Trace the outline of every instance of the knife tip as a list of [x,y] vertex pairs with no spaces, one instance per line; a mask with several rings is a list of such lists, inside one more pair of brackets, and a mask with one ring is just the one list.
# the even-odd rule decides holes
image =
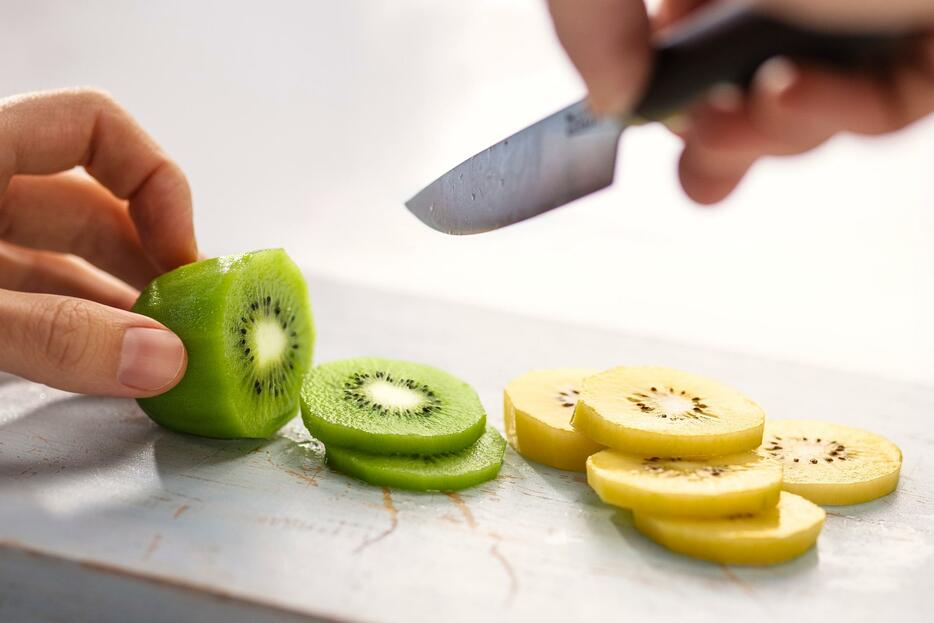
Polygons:
[[419,200],[420,192],[403,203],[406,209],[420,221],[434,230],[444,233],[449,233],[440,228],[433,217],[434,205],[431,204],[426,207],[423,201]]

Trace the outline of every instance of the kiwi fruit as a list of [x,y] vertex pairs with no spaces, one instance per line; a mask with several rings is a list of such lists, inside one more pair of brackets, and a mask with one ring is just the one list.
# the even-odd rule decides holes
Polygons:
[[470,446],[462,450],[433,455],[386,455],[369,453],[330,445],[326,445],[326,460],[330,467],[374,485],[419,491],[452,491],[467,488],[492,479],[496,477],[502,465],[506,443],[497,430],[487,426],[484,434]]
[[306,377],[301,392],[301,403],[304,422],[310,433],[326,445],[378,454],[430,455],[460,451],[472,445],[485,431],[486,413],[475,391],[465,382],[443,371],[422,364],[378,358],[355,358],[332,362],[314,368]]
[[271,249],[196,262],[157,277],[141,294],[132,310],[157,320],[179,336],[187,349],[188,368],[180,384],[162,395],[138,400],[143,411],[157,423],[177,431],[215,438],[260,438],[272,435],[297,412],[302,378],[310,364],[314,340],[313,320],[305,281],[300,271],[282,249]]
[[724,518],[690,518],[657,516],[640,512],[634,512],[634,522],[637,529],[649,538],[673,551],[693,557],[727,564],[760,565],[776,564],[797,557],[814,545],[822,529],[826,515],[823,509],[803,498],[788,492],[782,492],[776,507],[754,514],[740,514]]
[[753,452],[706,459],[685,460],[680,458],[642,457],[624,454],[614,450],[603,450],[591,456],[587,462],[588,483],[606,503],[658,516],[721,517],[744,513],[754,513],[773,507],[778,503],[782,480],[782,468],[780,464]]
[[539,463],[565,470],[584,471],[587,457],[603,448],[571,427],[570,420],[579,395],[579,389],[585,377],[595,374],[598,370],[569,368],[530,371],[510,381],[504,389],[504,423],[509,443],[523,456]]
[[891,493],[897,487],[903,455],[894,443],[874,433],[838,424],[805,420],[770,420],[766,426],[764,442],[760,450],[784,465],[784,489],[804,497],[818,504],[835,505],[846,505],[866,502]]
[[716,381],[678,370],[659,367],[633,367],[617,367],[584,379],[572,420],[573,427],[597,443],[628,453],[644,456],[710,457],[737,453],[754,449],[761,444],[765,413],[757,404],[736,390]]

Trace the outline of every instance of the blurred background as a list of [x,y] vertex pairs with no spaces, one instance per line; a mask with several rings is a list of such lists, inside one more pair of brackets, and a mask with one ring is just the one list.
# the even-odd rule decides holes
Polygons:
[[203,251],[215,255],[281,245],[312,275],[673,340],[928,383],[934,380],[934,119],[884,139],[839,138],[806,157],[761,162],[730,199],[716,208],[699,208],[684,198],[676,179],[677,140],[658,126],[634,128],[625,133],[614,187],[530,222],[481,236],[450,238],[424,227],[402,207],[403,201],[437,176],[480,149],[583,95],[583,87],[553,36],[543,0],[475,0],[455,3],[432,0],[229,1],[5,0],[0,5],[0,94],[88,84],[111,91],[186,170],[194,191],[197,227]]

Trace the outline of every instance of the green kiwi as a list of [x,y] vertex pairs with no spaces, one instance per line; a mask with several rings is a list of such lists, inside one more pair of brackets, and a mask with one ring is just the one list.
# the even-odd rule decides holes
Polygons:
[[324,443],[376,454],[407,454],[430,455],[460,450],[472,445],[483,433],[486,421],[485,411],[475,391],[463,381],[443,371],[420,364],[377,358],[357,358],[322,364],[308,374],[302,388],[302,408],[303,420],[310,433]]
[[486,431],[474,444],[460,451],[429,456],[405,455],[388,456],[346,449],[331,445],[327,445],[326,456],[328,464],[335,469],[374,485],[421,491],[452,491],[466,488],[495,478],[502,466],[506,443],[502,436],[493,427],[486,427]]
[[299,269],[281,248],[218,258],[191,264],[157,277],[143,292],[132,310],[161,322],[181,338],[188,353],[188,369],[182,381],[173,389],[159,396],[138,400],[143,410],[157,423],[177,431],[216,438],[269,437],[297,412],[302,377],[310,365],[315,334],[306,285]]

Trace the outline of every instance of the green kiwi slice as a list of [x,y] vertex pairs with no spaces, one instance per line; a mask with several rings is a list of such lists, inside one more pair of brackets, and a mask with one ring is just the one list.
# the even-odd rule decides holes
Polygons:
[[376,454],[407,454],[430,455],[460,450],[472,445],[483,433],[486,421],[485,411],[475,391],[463,381],[443,371],[421,364],[378,358],[353,358],[318,366],[307,375],[302,390],[302,412],[304,422],[310,433],[324,443]]
[[500,433],[491,427],[486,427],[486,431],[474,444],[463,450],[444,454],[423,456],[415,455],[399,455],[391,456],[374,454],[328,445],[326,449],[326,459],[329,465],[335,469],[374,485],[420,491],[452,491],[466,488],[495,478],[502,466],[506,443]]
[[272,249],[202,261],[176,269],[155,279],[142,293],[132,311],[154,318],[175,332],[187,347],[188,367],[184,379],[168,393],[138,401],[143,410],[157,423],[177,431],[216,438],[269,437],[294,415],[298,408],[301,380],[310,363],[315,334],[306,285],[301,272],[282,249]]

